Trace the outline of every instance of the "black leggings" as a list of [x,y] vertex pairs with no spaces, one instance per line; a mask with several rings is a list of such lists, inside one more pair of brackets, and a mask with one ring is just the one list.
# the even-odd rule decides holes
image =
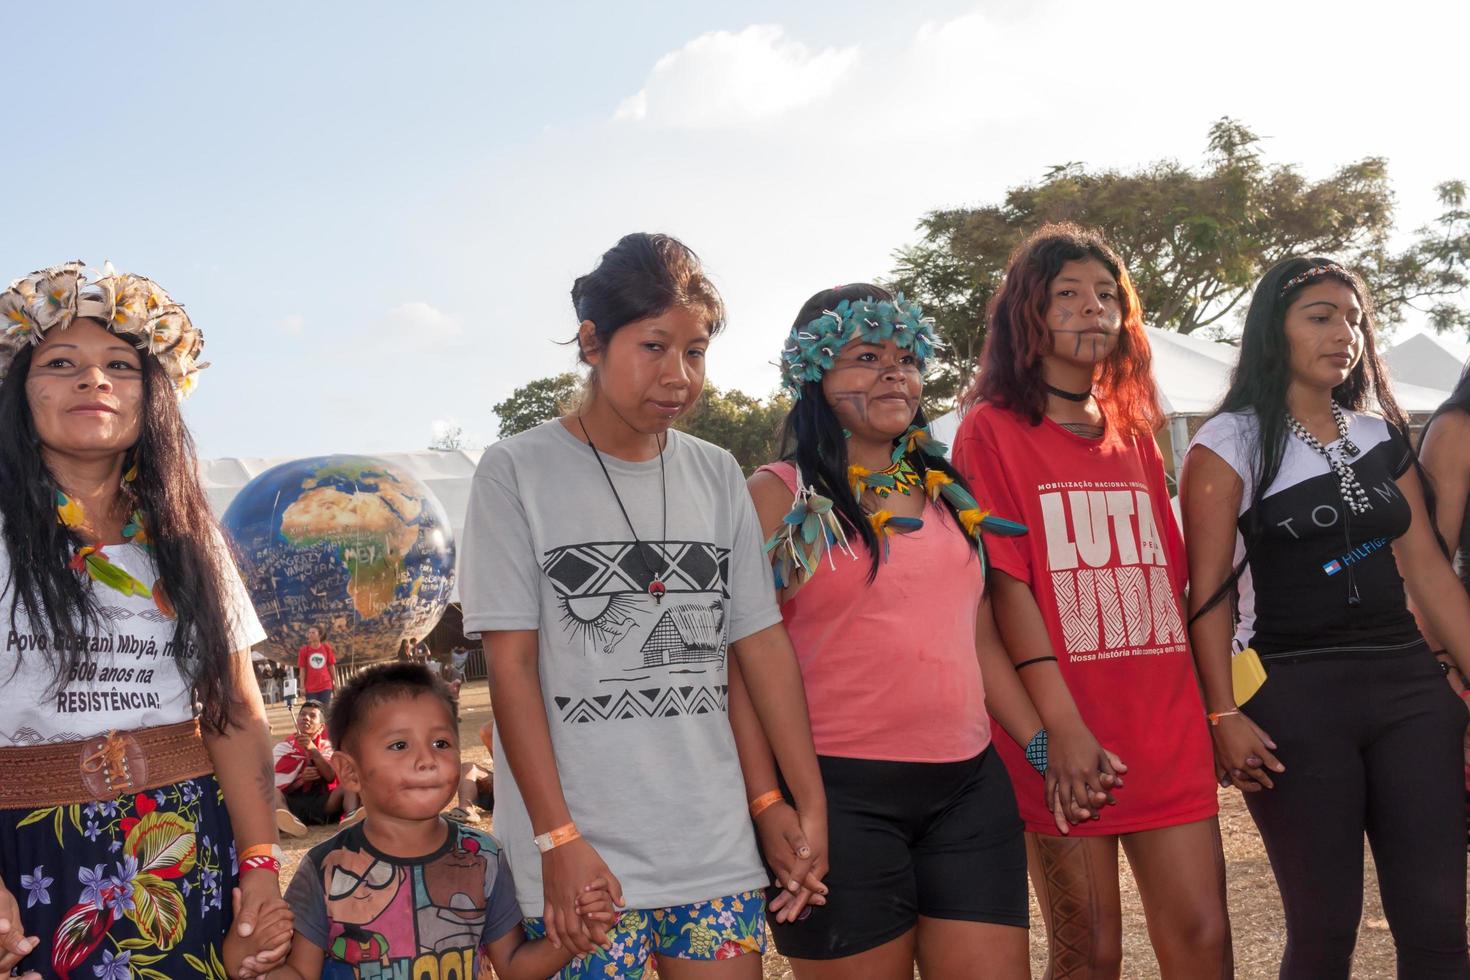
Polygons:
[[1263,838],[1284,904],[1288,940],[1279,976],[1284,980],[1348,978],[1362,911],[1362,842],[1365,831],[1373,852],[1384,910],[1396,945],[1399,978],[1470,978],[1466,939],[1466,864],[1462,740],[1467,720],[1466,708],[1450,689],[1427,647],[1409,653],[1270,664],[1268,680],[1243,710],[1274,739],[1286,773],[1273,777],[1276,788],[1246,795],[1246,802]]

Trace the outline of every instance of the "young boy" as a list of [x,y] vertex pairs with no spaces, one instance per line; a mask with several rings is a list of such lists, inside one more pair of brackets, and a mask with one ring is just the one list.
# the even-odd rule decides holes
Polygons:
[[[469,980],[488,973],[482,962],[487,959],[502,980],[543,980],[571,962],[572,954],[543,940],[526,940],[506,859],[495,840],[486,833],[446,822],[439,813],[457,792],[460,776],[457,710],[446,686],[419,663],[392,663],[364,671],[340,691],[330,712],[329,731],[337,750],[332,761],[344,786],[358,793],[367,818],[312,849],[303,860],[285,894],[286,904],[263,916],[250,939],[240,940],[232,930],[223,950],[230,976],[249,976],[241,969],[244,958],[281,931],[283,921],[294,916],[295,937],[286,964],[268,975],[274,980],[394,980],[401,977],[454,977]],[[591,883],[578,901],[578,912],[591,922],[612,923],[617,917],[606,880]]]

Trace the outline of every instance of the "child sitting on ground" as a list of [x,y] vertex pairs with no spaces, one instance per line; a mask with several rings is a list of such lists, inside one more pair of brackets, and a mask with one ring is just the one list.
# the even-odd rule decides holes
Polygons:
[[[440,813],[457,791],[460,778],[457,707],[445,684],[419,663],[391,663],[363,672],[336,696],[330,710],[330,738],[338,748],[332,760],[345,787],[359,793],[367,818],[308,851],[285,893],[286,904],[266,913],[248,940],[231,933],[224,947],[225,966],[232,977],[249,978],[242,961],[267,937],[278,935],[283,921],[294,917],[294,939],[286,964],[269,974],[271,980],[373,980],[412,976],[477,978],[486,959],[502,980],[543,980],[571,962],[572,952],[524,936],[511,873],[497,842],[484,832],[444,821]],[[588,922],[611,924],[617,917],[606,880],[589,883],[576,907]]]

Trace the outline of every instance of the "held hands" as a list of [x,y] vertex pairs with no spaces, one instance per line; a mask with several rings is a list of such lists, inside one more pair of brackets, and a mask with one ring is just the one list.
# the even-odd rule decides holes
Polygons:
[[822,880],[828,870],[827,853],[827,831],[825,815],[802,814],[783,800],[764,808],[754,819],[762,853],[778,878],[775,884],[783,890],[769,905],[778,922],[791,922],[804,917],[808,906],[824,906],[829,889]]
[[[246,901],[242,889],[238,886],[232,892],[237,925],[228,932],[223,945],[223,961],[229,976],[235,980],[250,980],[265,976],[282,961],[289,951],[294,931],[294,913],[288,904],[278,896],[266,899],[250,922],[249,932],[245,931],[243,907]],[[259,878],[263,874],[256,871],[248,877]]]
[[289,915],[290,909],[280,894],[278,877],[267,870],[247,870],[242,872],[239,886],[235,891],[235,922],[230,931],[230,937],[238,936],[242,941],[249,940],[242,967],[257,975],[266,974],[283,963],[290,950],[294,919],[287,919],[283,926],[278,915],[283,907]]
[[621,915],[612,896],[612,884],[605,878],[600,878],[584,886],[582,893],[576,899],[576,913],[588,921],[598,923],[609,929],[617,922]]
[[[598,902],[587,897],[605,891],[614,907],[622,907],[624,903],[621,885],[597,852],[585,838],[579,837],[542,853],[542,872],[546,937],[556,949],[566,948],[577,956],[608,945],[607,929],[618,918],[614,912],[610,917]],[[584,905],[590,905],[587,915],[582,914]]]
[[1047,767],[1044,778],[1047,804],[1061,833],[1069,834],[1071,825],[1101,818],[1101,807],[1117,804],[1112,791],[1123,786],[1122,775],[1128,768],[1115,754],[1101,746],[1086,727],[1080,723],[1049,730]]
[[1255,792],[1275,787],[1270,773],[1281,774],[1286,769],[1273,753],[1277,746],[1268,734],[1241,712],[1220,715],[1210,729],[1213,741],[1218,781],[1222,786],[1233,785],[1244,792]]
[[[0,884],[0,975],[8,976],[17,963],[35,949],[39,942],[38,936],[25,936],[21,921],[19,905],[16,899],[4,886]],[[40,975],[33,971],[22,975],[25,980],[40,980]]]

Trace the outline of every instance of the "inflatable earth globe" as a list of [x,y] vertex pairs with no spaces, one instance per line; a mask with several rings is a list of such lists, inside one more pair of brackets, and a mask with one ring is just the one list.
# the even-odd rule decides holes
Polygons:
[[342,663],[393,657],[402,637],[425,637],[445,612],[453,585],[455,558],[451,527],[443,507],[423,483],[401,469],[369,456],[334,455],[301,459],[276,466],[255,477],[238,492],[221,520],[236,546],[241,572],[275,654],[292,663],[311,626],[320,627]]

